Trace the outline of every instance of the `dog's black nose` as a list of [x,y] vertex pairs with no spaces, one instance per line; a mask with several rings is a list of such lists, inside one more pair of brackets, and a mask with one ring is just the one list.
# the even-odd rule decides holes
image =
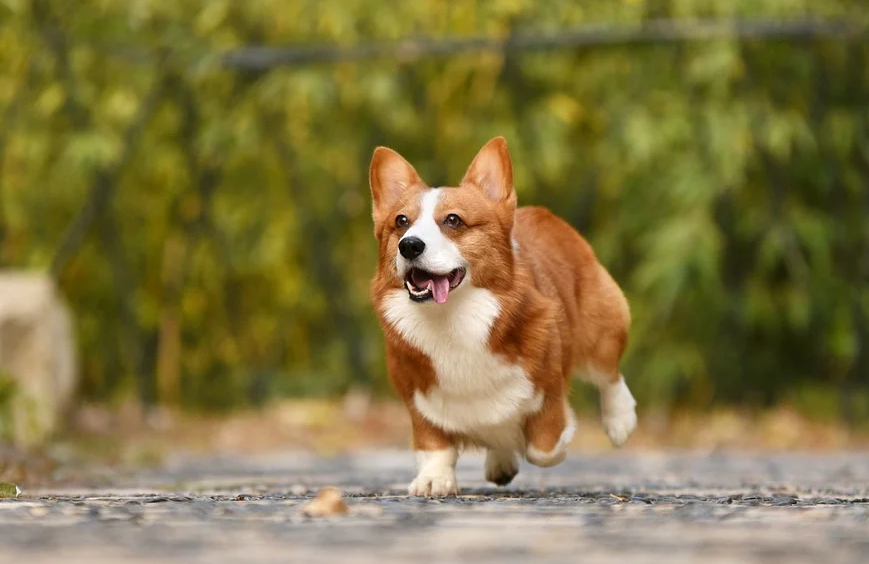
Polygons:
[[416,258],[424,252],[425,244],[423,240],[417,237],[404,237],[399,243],[399,250],[401,255],[406,259],[411,260]]

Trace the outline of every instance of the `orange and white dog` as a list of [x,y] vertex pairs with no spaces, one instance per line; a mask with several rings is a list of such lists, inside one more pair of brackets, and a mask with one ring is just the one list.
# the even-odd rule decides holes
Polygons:
[[621,446],[636,426],[635,402],[619,370],[620,359],[626,347],[630,318],[628,304],[620,288],[596,258],[591,246],[568,224],[543,207],[518,207],[506,141],[498,136],[480,150],[458,187],[433,188],[426,185],[408,161],[384,146],[376,149],[369,169],[375,231],[379,244],[379,265],[370,289],[385,334],[388,371],[392,384],[409,409],[419,473],[408,488],[411,495],[442,496],[459,493],[454,470],[460,449],[470,446],[486,448],[485,479],[506,486],[518,472],[517,454],[536,466],[547,467],[563,462],[577,425],[568,401],[572,371],[599,387],[603,424],[613,444]]

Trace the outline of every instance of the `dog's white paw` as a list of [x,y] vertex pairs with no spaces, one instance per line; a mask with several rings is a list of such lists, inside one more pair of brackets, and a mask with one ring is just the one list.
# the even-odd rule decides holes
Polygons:
[[441,497],[458,494],[458,489],[455,472],[455,466],[457,459],[457,452],[454,447],[442,450],[428,451],[416,451],[419,470],[417,477],[410,485],[408,489],[410,496]]
[[408,491],[411,496],[438,497],[444,497],[458,494],[458,488],[454,471],[450,470],[446,470],[440,473],[422,471],[410,485]]
[[619,447],[623,445],[637,426],[637,417],[635,412],[632,408],[629,412],[624,412],[608,416],[604,416],[602,420],[604,428],[611,441],[614,446]]
[[601,389],[601,406],[603,426],[613,445],[617,447],[622,446],[637,426],[636,403],[623,378],[607,389]]

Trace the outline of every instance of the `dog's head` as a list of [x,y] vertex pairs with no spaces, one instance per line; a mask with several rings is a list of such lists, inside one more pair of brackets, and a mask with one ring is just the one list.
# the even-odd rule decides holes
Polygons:
[[411,301],[446,303],[451,292],[459,291],[464,284],[472,283],[476,286],[492,289],[509,288],[512,283],[513,255],[511,234],[516,206],[516,196],[513,188],[512,167],[505,140],[498,136],[480,150],[457,187],[430,188],[406,160],[394,151],[384,147],[375,150],[370,167],[370,184],[373,200],[373,218],[380,249],[377,281],[387,288],[405,288]]

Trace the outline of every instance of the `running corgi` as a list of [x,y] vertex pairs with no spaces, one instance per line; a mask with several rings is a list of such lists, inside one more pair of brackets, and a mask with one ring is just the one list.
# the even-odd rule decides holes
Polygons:
[[543,207],[518,207],[506,141],[498,136],[480,150],[457,187],[430,188],[404,158],[388,148],[378,147],[373,154],[369,177],[373,201],[374,230],[379,244],[379,265],[371,286],[372,299],[384,331],[389,378],[409,410],[419,473],[408,488],[411,495],[436,497],[459,493],[454,469],[462,447],[486,448],[485,479],[498,485],[507,485],[518,473],[517,455],[542,468],[562,463],[577,426],[567,399],[574,370],[600,390],[603,424],[613,444],[620,447],[636,427],[635,401],[621,374],[619,364],[627,342],[630,319],[628,303],[618,285],[598,261],[591,247],[570,225]]

